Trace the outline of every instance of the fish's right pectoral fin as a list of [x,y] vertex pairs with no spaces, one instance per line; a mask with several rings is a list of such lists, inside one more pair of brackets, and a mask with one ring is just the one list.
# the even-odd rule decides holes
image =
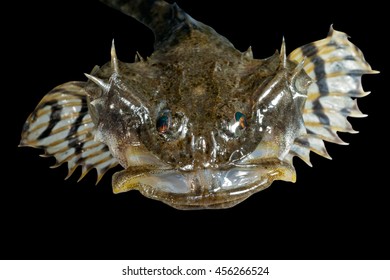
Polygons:
[[103,143],[95,141],[95,127],[91,117],[88,111],[87,95],[84,89],[85,82],[69,82],[56,87],[46,95],[43,98],[28,118],[23,127],[20,146],[27,146],[37,148],[41,148],[45,150],[44,156],[54,156],[56,159],[56,164],[52,167],[57,167],[66,162],[68,163],[68,168],[69,172],[67,178],[69,178],[79,165],[83,168],[79,181],[91,170],[97,169],[97,182],[101,179],[105,172],[118,164],[116,160],[111,154],[107,146]]

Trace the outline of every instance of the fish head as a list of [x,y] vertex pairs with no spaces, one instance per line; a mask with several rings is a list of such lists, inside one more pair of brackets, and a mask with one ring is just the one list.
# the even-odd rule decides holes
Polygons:
[[305,133],[302,116],[302,109],[310,80],[298,64],[284,61],[282,55],[276,54],[265,60],[255,60],[229,47],[222,52],[216,48],[212,52],[209,46],[197,50],[194,58],[194,50],[183,47],[173,57],[156,55],[145,61],[120,65],[118,74],[113,70],[112,63],[102,67],[96,75],[98,80],[92,80],[86,88],[90,97],[89,107],[98,130],[95,140],[106,143],[112,154],[126,170],[114,174],[113,185],[115,194],[137,189],[147,196],[164,202],[181,209],[231,207],[258,191],[267,187],[275,180],[295,181],[295,169],[285,158],[295,138]]

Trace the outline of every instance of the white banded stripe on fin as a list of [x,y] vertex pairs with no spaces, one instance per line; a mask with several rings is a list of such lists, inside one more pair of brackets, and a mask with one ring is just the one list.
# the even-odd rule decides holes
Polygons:
[[308,134],[304,135],[306,136],[302,136],[296,139],[291,148],[288,156],[286,159],[291,165],[293,156],[297,156],[303,160],[307,165],[312,166],[310,159],[310,151],[315,153],[328,159],[332,159],[331,158],[326,149],[323,140]]
[[359,109],[355,98],[367,96],[370,92],[364,92],[361,82],[361,78],[363,74],[373,74],[378,72],[371,69],[370,65],[366,62],[362,53],[357,47],[348,40],[348,36],[344,33],[335,30],[331,27],[327,38],[303,46],[293,51],[288,58],[292,61],[299,63],[304,59],[304,71],[312,78],[313,82],[309,87],[307,93],[307,99],[303,111],[303,117],[307,133],[307,135],[297,138],[290,152],[293,156],[298,156],[310,165],[309,154],[305,149],[313,151],[325,157],[330,158],[324,146],[323,140],[339,144],[347,144],[338,136],[337,132],[357,133],[352,127],[346,117],[366,117]]
[[97,171],[97,184],[106,171],[118,164],[115,158],[113,158],[107,146],[103,143],[94,141],[95,129],[91,117],[88,112],[87,97],[84,87],[85,82],[69,82],[55,88],[46,95],[44,97],[33,112],[28,118],[23,128],[20,146],[28,146],[36,148],[41,148],[45,150],[44,157],[53,156],[56,158],[56,163],[53,168],[67,162],[69,171],[66,179],[69,178],[79,165],[83,168],[79,181],[91,170],[95,168]]

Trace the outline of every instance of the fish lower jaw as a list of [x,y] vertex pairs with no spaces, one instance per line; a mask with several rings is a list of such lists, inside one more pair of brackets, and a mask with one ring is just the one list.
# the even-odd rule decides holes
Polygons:
[[200,209],[214,209],[229,208],[241,202],[253,194],[269,187],[274,180],[281,180],[295,182],[295,171],[293,167],[287,163],[275,161],[271,163],[258,166],[235,166],[227,170],[209,169],[201,169],[192,171],[164,170],[151,171],[143,173],[134,174],[131,168],[118,172],[113,177],[113,193],[120,193],[132,190],[139,190],[144,196],[161,201],[175,208],[183,210]]

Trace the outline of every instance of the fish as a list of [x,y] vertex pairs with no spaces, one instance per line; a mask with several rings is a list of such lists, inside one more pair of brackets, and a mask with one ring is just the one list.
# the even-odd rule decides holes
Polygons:
[[112,187],[115,194],[137,190],[145,196],[181,210],[231,208],[257,192],[267,188],[276,180],[296,182],[296,173],[292,158],[298,157],[311,167],[310,152],[331,159],[324,142],[346,145],[337,132],[356,133],[346,117],[360,118],[365,116],[358,107],[356,100],[371,93],[363,90],[361,79],[364,74],[375,74],[358,47],[351,43],[347,34],[331,28],[326,38],[303,45],[287,54],[284,38],[279,50],[269,57],[262,59],[254,58],[251,48],[244,51],[237,50],[232,43],[209,26],[194,19],[177,5],[160,0],[100,0],[105,4],[134,18],[152,30],[155,38],[153,54],[144,59],[137,52],[134,63],[118,60],[113,39],[111,50],[111,60],[102,66],[95,66],[84,81],[72,81],[59,85],[46,94],[27,119],[22,129],[20,146],[44,149],[44,157],[56,157],[55,167],[68,163],[68,178],[81,166],[80,180],[92,170],[96,170],[98,183],[107,171],[118,165],[124,168],[112,175]]

